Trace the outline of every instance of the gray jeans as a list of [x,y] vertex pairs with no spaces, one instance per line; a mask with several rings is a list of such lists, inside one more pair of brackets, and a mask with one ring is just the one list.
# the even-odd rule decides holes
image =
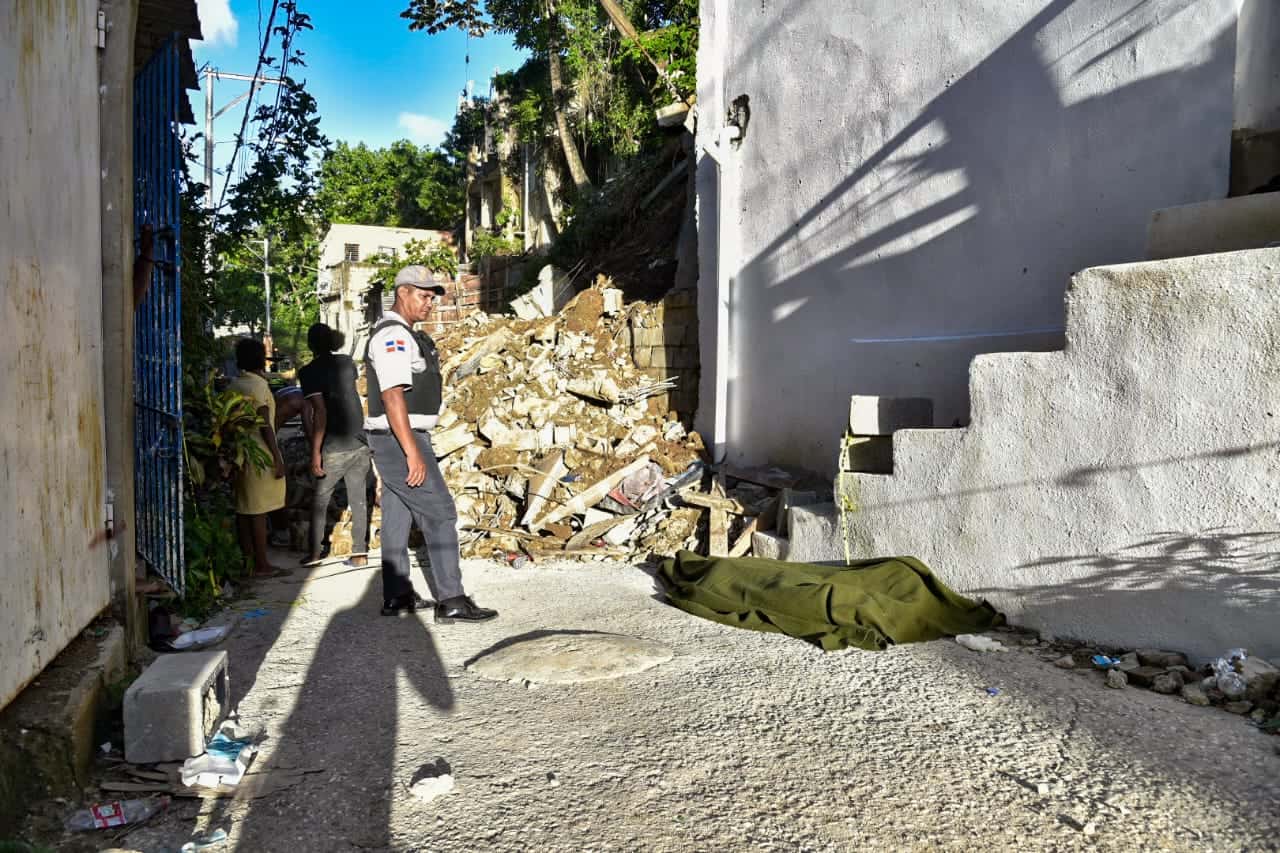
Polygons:
[[382,480],[382,513],[381,546],[384,599],[388,601],[411,592],[408,538],[412,521],[416,521],[425,539],[430,561],[430,572],[424,572],[432,597],[438,602],[464,595],[459,563],[459,543],[456,526],[457,514],[454,502],[441,473],[427,433],[414,431],[413,436],[426,463],[426,478],[421,486],[410,488],[406,482],[408,471],[406,457],[395,435],[369,434],[369,443],[377,470]]
[[345,483],[348,503],[352,518],[352,555],[363,555],[367,553],[368,537],[368,513],[367,500],[368,478],[370,470],[370,452],[365,446],[350,450],[322,453],[322,462],[326,476],[315,479],[310,532],[310,555],[320,555],[326,528],[327,512],[330,500],[340,480]]

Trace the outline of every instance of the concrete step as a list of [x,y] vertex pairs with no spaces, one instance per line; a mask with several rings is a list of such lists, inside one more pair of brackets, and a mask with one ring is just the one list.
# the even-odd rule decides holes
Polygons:
[[796,562],[819,562],[843,559],[843,548],[841,544],[840,520],[835,502],[793,507],[790,514],[790,525],[789,546],[787,559]]
[[109,707],[108,689],[122,683],[127,676],[127,645],[124,629],[116,624],[99,638],[86,631],[70,643],[0,714],[0,838],[15,836],[31,803],[54,797],[75,797],[89,781],[92,761],[99,742],[95,737],[95,724]]
[[757,531],[752,534],[752,556],[768,559],[779,560],[788,560],[790,543],[788,538],[775,532],[763,532]]

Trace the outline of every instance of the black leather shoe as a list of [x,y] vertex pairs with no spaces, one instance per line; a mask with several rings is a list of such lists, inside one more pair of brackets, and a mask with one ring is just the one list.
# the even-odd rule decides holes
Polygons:
[[469,596],[459,596],[442,601],[435,606],[435,619],[436,623],[449,624],[457,621],[472,622],[483,622],[494,618],[499,614],[496,610],[478,607]]
[[414,612],[420,609],[426,609],[433,605],[431,601],[423,598],[415,592],[410,592],[390,601],[385,601],[380,611],[383,616],[393,615],[403,612]]

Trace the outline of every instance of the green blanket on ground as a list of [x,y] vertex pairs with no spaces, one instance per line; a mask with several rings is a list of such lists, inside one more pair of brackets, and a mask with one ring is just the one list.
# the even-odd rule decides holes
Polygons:
[[970,600],[952,591],[918,560],[906,557],[861,561],[848,566],[828,566],[752,558],[706,558],[685,550],[662,563],[659,574],[671,603],[689,613],[725,624],[768,632],[779,632],[808,641],[829,651],[853,646],[869,650],[884,650],[888,645],[930,640],[949,635],[982,631],[1004,622],[1003,616],[987,603]]

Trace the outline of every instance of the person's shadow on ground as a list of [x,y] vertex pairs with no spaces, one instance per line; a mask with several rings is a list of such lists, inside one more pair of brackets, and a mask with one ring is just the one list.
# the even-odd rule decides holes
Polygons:
[[[297,780],[289,787],[250,802],[247,815],[233,833],[236,851],[336,849],[384,849],[392,846],[391,802],[396,786],[409,784],[416,764],[396,773],[397,744],[411,747],[429,733],[424,723],[439,712],[450,713],[455,699],[439,654],[421,616],[380,617],[381,579],[375,572],[358,604],[335,613],[325,629],[287,722],[271,744],[266,742],[253,770],[268,770]],[[412,689],[399,691],[401,672]]]

